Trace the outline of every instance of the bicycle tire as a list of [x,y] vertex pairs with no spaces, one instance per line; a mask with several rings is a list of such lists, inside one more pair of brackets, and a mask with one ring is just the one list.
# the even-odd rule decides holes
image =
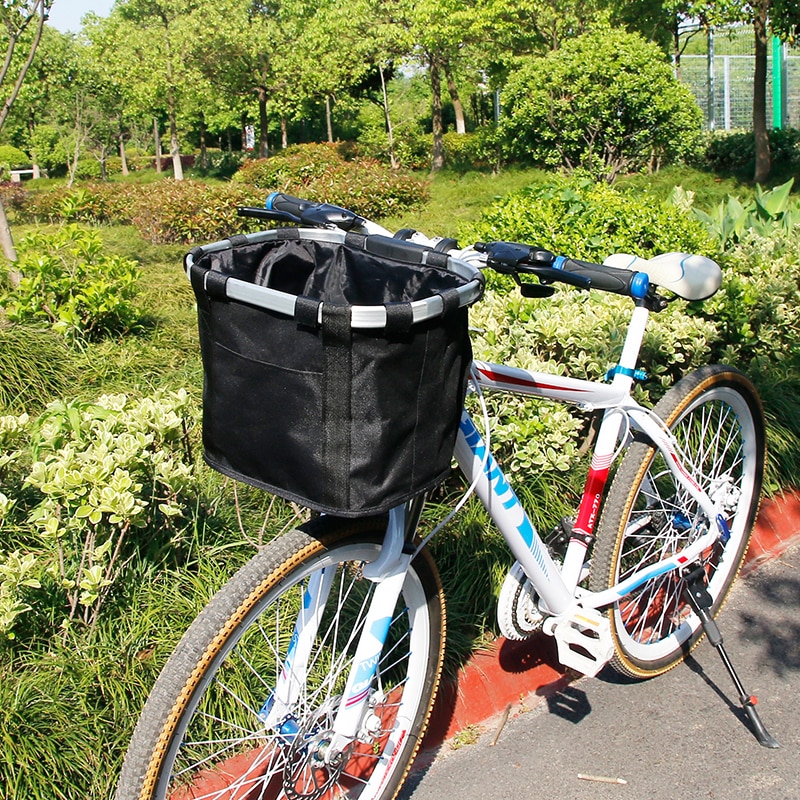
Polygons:
[[[116,800],[182,800],[189,797],[312,800],[337,797],[388,800],[396,795],[416,754],[426,728],[441,675],[445,632],[444,599],[441,582],[431,556],[424,549],[409,567],[379,666],[370,690],[381,725],[365,743],[358,744],[340,770],[328,769],[310,757],[309,737],[321,734],[335,713],[367,605],[374,584],[360,576],[360,565],[375,558],[384,536],[386,519],[338,520],[326,516],[281,536],[257,554],[216,594],[186,632],[155,683],[130,742],[117,787]],[[292,712],[303,735],[288,739],[285,731],[267,730],[258,718],[284,659],[308,576],[316,570],[335,565],[336,577],[317,636],[308,679]]]
[[[712,599],[711,615],[717,616],[742,565],[759,507],[765,456],[765,424],[759,396],[751,383],[739,370],[714,364],[691,373],[669,390],[654,409],[676,438],[689,472],[712,497],[724,498],[724,512],[731,534],[726,543],[718,542],[702,558]],[[588,587],[595,592],[613,585],[628,575],[674,553],[699,536],[714,522],[707,520],[693,500],[678,485],[659,451],[646,441],[635,441],[628,449],[613,480],[599,523]],[[645,678],[661,674],[682,661],[703,635],[702,625],[683,597],[685,580],[675,571],[653,578],[607,610],[616,652],[610,664],[625,676]]]

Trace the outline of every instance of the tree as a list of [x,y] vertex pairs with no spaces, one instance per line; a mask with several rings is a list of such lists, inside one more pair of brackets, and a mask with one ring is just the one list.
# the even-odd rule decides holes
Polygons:
[[700,132],[701,114],[689,90],[674,79],[671,68],[658,48],[638,35],[602,27],[597,30],[564,42],[563,47],[544,58],[532,58],[511,77],[504,92],[505,112],[500,128],[508,154],[549,165],[559,165],[571,169],[581,167],[612,182],[620,172],[657,165],[660,160],[678,157],[691,149]]
[[138,44],[140,56],[131,66],[140,81],[147,85],[150,91],[163,96],[166,109],[170,138],[170,153],[173,165],[173,173],[176,180],[184,179],[178,130],[178,114],[182,91],[188,79],[184,65],[184,50],[190,32],[185,23],[194,5],[193,0],[124,0],[116,5],[122,18],[132,24],[133,41]]
[[[39,44],[44,26],[53,0],[5,0],[0,8],[0,21],[8,36],[5,56],[0,71],[0,92],[6,95],[0,109],[0,132],[18,96]],[[12,262],[16,262],[17,257],[4,207],[0,200],[0,241],[5,257]],[[15,52],[20,44],[28,50],[21,65],[15,61]],[[9,275],[13,286],[19,284],[20,276],[16,270],[12,270]],[[32,35],[26,37],[32,27]]]
[[753,130],[755,142],[755,183],[765,183],[771,170],[771,159],[768,133],[766,100],[768,71],[767,66],[769,35],[776,35],[785,40],[800,35],[800,4],[795,0],[634,0],[617,7],[616,17],[646,34],[645,28],[654,31],[666,28],[671,32],[674,54],[680,56],[678,33],[682,22],[697,21],[703,29],[718,25],[745,23],[753,27],[755,61],[753,81]]
[[741,11],[745,19],[749,17],[754,29],[755,56],[753,114],[753,125],[755,141],[755,167],[754,182],[763,184],[767,179],[771,170],[771,159],[767,127],[766,95],[768,38],[770,32],[783,38],[792,38],[800,34],[800,4],[795,0],[754,0],[743,3]]

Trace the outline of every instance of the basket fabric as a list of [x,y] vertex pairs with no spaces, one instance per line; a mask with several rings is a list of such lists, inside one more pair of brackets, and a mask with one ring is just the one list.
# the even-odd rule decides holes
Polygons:
[[[471,362],[466,308],[459,308],[455,289],[467,280],[447,270],[374,255],[363,249],[365,237],[349,235],[340,244],[302,239],[297,229],[281,229],[277,240],[248,243],[234,239],[230,248],[197,256],[190,275],[198,303],[200,340],[204,367],[203,441],[205,461],[220,472],[316,510],[346,516],[382,513],[439,483],[448,474]],[[294,319],[270,310],[225,299],[225,282],[229,276],[298,296]],[[350,323],[351,305],[385,305],[388,325],[382,330],[352,329]],[[412,324],[410,301],[441,294],[446,309],[440,318]],[[322,323],[317,322],[322,300]]]

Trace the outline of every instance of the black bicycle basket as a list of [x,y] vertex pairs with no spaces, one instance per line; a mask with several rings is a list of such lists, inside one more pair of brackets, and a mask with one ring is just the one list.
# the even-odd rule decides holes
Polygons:
[[348,516],[379,514],[435,486],[448,474],[463,402],[471,356],[466,307],[481,296],[482,275],[470,265],[429,249],[386,237],[349,234],[336,230],[282,228],[232,238],[194,249],[186,258],[186,266],[197,300],[204,375],[203,438],[205,461],[217,471],[319,511]]

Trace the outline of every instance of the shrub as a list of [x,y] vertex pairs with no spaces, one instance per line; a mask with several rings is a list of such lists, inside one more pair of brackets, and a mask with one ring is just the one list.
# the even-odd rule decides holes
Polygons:
[[690,207],[695,215],[704,225],[722,249],[729,249],[743,238],[755,234],[763,238],[768,238],[776,234],[785,233],[790,234],[800,219],[800,203],[791,199],[790,193],[794,181],[792,179],[786,183],[771,190],[765,190],[756,185],[755,197],[745,205],[738,198],[730,196],[709,213],[694,208],[691,195],[677,186],[673,193],[673,199]]
[[243,185],[211,185],[191,180],[177,181],[166,179],[149,184],[92,183],[70,188],[58,187],[33,193],[24,208],[24,213],[35,220],[133,224],[144,238],[153,243],[193,243],[219,239],[248,230],[253,226],[250,221],[237,216],[236,206],[254,203],[257,193]]
[[345,160],[335,145],[316,144],[295,146],[267,159],[248,161],[234,177],[234,182],[267,191],[276,190],[299,196],[305,199],[336,204],[370,218],[379,218],[400,213],[417,205],[427,196],[424,183],[406,173],[392,170],[372,159]]
[[[752,131],[737,131],[731,132],[720,131],[707,134],[704,152],[703,164],[717,173],[752,176],[755,162],[755,139]],[[774,170],[782,175],[796,173],[800,168],[800,130],[793,128],[769,130],[769,141]]]
[[509,80],[504,92],[504,114],[500,124],[505,150],[511,156],[546,165],[588,169],[593,175],[612,181],[618,174],[681,159],[694,150],[700,136],[701,114],[688,88],[678,83],[659,49],[636,34],[605,28],[565,41],[562,47],[545,57],[528,60]]
[[102,170],[100,161],[90,155],[79,159],[75,172],[75,178],[81,180],[97,180],[101,178]]
[[507,196],[488,208],[477,223],[460,232],[460,238],[465,241],[498,239],[525,242],[572,257],[601,262],[611,252],[628,252],[645,258],[658,253],[678,250],[713,255],[717,249],[700,221],[669,203],[663,203],[647,197],[626,195],[604,184],[576,177],[556,179],[549,183],[533,186]]
[[34,609],[57,622],[62,618],[93,624],[133,544],[127,541],[136,529],[174,530],[191,499],[194,482],[186,441],[188,395],[182,390],[133,401],[124,395],[103,395],[96,403],[52,402],[35,422],[27,415],[0,417],[0,462],[3,466],[5,494],[0,494],[0,527],[20,548],[0,558],[0,636],[9,636],[17,617],[35,605],[33,597],[23,597],[25,586],[51,585],[51,591],[38,601],[45,606],[49,598],[57,607]]
[[237,206],[252,204],[253,191],[246,186],[230,184],[224,185],[210,185],[192,180],[176,181],[168,179],[149,185],[145,190],[138,186],[128,213],[131,221],[144,238],[155,243],[181,243],[194,244],[211,240],[224,239],[233,234],[246,232],[252,225],[251,221],[237,215]]
[[66,175],[67,165],[71,154],[68,153],[63,140],[56,126],[47,124],[40,124],[34,128],[30,138],[30,146],[31,152],[37,162],[42,168],[47,170],[51,177]]
[[134,262],[102,253],[102,242],[97,232],[70,225],[54,233],[38,232],[30,234],[21,241],[18,248],[18,268],[22,275],[19,285],[0,296],[0,304],[9,320],[16,322],[42,322],[71,339],[91,339],[131,331],[141,323],[142,316],[133,303],[138,270]]
[[470,133],[457,133],[449,130],[444,136],[444,155],[447,166],[460,172],[467,172],[474,169],[490,168],[495,170],[499,168],[502,162],[502,155],[501,138],[496,127],[492,125],[486,125]]
[[28,155],[23,151],[11,145],[0,145],[0,180],[8,180],[10,176],[10,170],[17,167],[25,167],[30,165],[31,161]]
[[444,134],[444,146],[446,165],[453,169],[462,172],[477,169],[489,168],[497,169],[501,162],[501,142],[497,129],[494,125],[487,125],[467,134],[460,134],[450,131]]
[[23,184],[6,181],[0,182],[0,199],[6,212],[12,211],[16,213],[22,212],[29,201],[29,194]]
[[[470,322],[476,333],[472,342],[476,358],[506,363],[520,368],[601,381],[608,370],[618,362],[631,309],[631,300],[598,292],[589,293],[560,288],[553,297],[541,300],[525,299],[515,290],[493,287],[471,311]],[[577,414],[565,406],[537,402],[507,395],[496,397],[487,396],[492,412],[492,445],[503,464],[525,481],[533,471],[554,474],[564,473],[575,468],[581,456],[581,444],[591,420],[591,416]],[[679,306],[671,306],[668,310],[652,317],[643,345],[640,362],[648,377],[636,389],[639,399],[652,404],[685,372],[706,363],[717,335],[713,321],[686,315]]]
[[268,158],[246,160],[240,169],[233,177],[234,182],[243,183],[264,190],[288,191],[290,187],[298,187],[307,185],[315,179],[322,177],[328,169],[339,165],[344,160],[335,144],[315,143],[314,144],[294,145]]
[[[432,135],[426,132],[416,119],[405,119],[393,125],[393,144],[395,160],[402,167],[408,169],[429,169],[431,161]],[[387,132],[381,115],[380,120],[364,126],[358,136],[359,149],[363,156],[376,159],[387,165],[390,163],[390,153]]]
[[224,151],[209,148],[207,151],[207,168],[202,168],[199,157],[196,159],[194,166],[191,171],[191,175],[210,176],[222,179],[231,179],[234,174],[241,169],[246,160],[244,154],[240,152]]

